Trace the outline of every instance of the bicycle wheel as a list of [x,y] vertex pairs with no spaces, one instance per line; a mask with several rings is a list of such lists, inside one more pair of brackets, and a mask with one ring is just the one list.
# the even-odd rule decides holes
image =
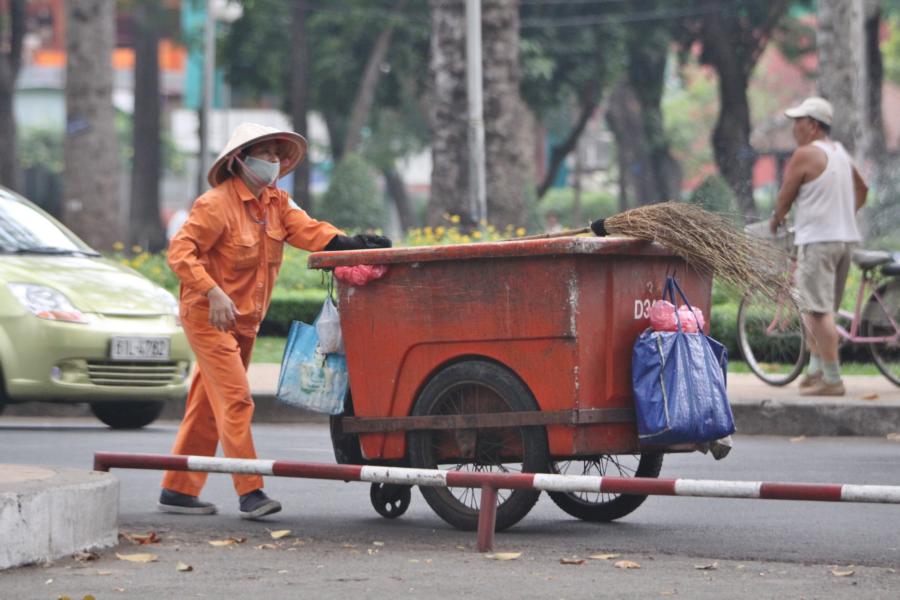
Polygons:
[[801,372],[805,364],[806,358],[805,336],[799,309],[794,301],[787,297],[776,302],[759,293],[749,293],[742,298],[738,313],[738,338],[741,351],[749,367],[760,379],[772,385],[783,386],[794,380]]
[[[868,343],[869,350],[876,367],[894,384],[900,386],[900,345],[894,324],[900,325],[900,280],[893,279],[879,286],[876,291],[868,300],[862,316],[861,332],[864,337],[893,337],[891,341]],[[876,294],[880,297],[881,302],[876,298]]]

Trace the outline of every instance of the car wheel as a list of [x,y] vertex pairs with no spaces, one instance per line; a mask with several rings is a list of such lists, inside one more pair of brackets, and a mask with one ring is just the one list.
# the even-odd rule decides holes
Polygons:
[[103,423],[114,429],[139,429],[155,421],[161,413],[164,407],[164,402],[157,401],[126,402],[120,401],[113,401],[109,402],[95,402],[90,404],[92,412]]

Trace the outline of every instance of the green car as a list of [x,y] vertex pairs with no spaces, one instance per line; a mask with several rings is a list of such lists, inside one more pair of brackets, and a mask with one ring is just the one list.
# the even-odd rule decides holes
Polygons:
[[193,357],[178,318],[178,303],[170,293],[124,265],[103,257],[55,219],[21,196],[0,187],[0,411],[5,403],[36,402],[89,403],[93,414],[112,428],[139,428],[153,422],[160,414],[166,402],[185,398]]

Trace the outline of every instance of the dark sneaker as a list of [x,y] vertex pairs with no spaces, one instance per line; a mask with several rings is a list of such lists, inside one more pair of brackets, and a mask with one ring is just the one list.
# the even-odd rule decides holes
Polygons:
[[180,493],[167,489],[163,489],[160,495],[158,506],[159,510],[170,513],[185,514],[215,514],[217,510],[216,506],[212,503],[200,501],[197,496],[193,496]]
[[247,494],[240,496],[239,500],[240,506],[240,517],[246,519],[255,519],[278,512],[283,508],[279,502],[268,497],[260,488]]
[[823,374],[822,372],[811,375],[806,373],[799,383],[800,389],[809,388],[819,385],[823,378]]

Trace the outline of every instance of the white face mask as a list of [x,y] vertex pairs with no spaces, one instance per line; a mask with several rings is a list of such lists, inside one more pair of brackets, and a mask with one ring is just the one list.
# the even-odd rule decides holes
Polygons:
[[251,156],[247,156],[245,160],[243,161],[249,171],[258,178],[261,185],[267,186],[273,184],[278,177],[280,170],[280,161],[271,162]]

